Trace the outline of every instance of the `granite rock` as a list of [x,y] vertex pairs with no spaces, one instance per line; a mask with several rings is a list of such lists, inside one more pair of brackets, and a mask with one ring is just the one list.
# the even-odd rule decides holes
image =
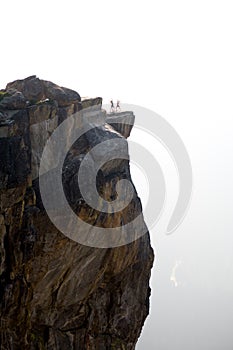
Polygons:
[[31,104],[48,99],[53,101],[57,101],[59,106],[68,106],[72,103],[81,101],[80,95],[76,91],[63,87],[61,87],[49,81],[41,80],[35,76],[31,76],[27,78],[22,80],[17,80],[13,82],[7,84],[6,88],[6,92],[13,90],[17,91],[23,95]]
[[[47,215],[42,203],[38,184],[39,166],[42,152],[47,140],[58,125],[75,113],[79,113],[81,119],[76,127],[82,128],[92,126],[70,149],[64,162],[62,175],[64,190],[68,201],[74,212],[83,220],[94,226],[105,227],[115,227],[131,221],[142,211],[141,204],[135,189],[132,200],[124,210],[111,214],[99,212],[86,204],[79,189],[78,172],[86,153],[100,142],[113,140],[112,152],[117,145],[117,141],[121,140],[124,152],[128,153],[126,137],[128,137],[131,129],[121,123],[120,127],[101,108],[102,98],[81,100],[78,93],[32,76],[23,80],[18,80],[7,85],[6,91],[12,91],[24,101],[30,101],[25,105],[17,105],[5,96],[2,100],[0,115],[0,277],[1,281],[0,298],[0,315],[1,319],[0,340],[2,350],[59,350],[88,350],[115,349],[130,350],[134,349],[149,311],[149,301],[150,291],[149,282],[153,259],[153,253],[148,232],[132,243],[114,248],[95,248],[79,244],[62,234],[52,223]],[[107,202],[116,197],[116,185],[119,180],[126,179],[132,182],[129,167],[129,160],[115,160],[106,164],[97,174],[96,185],[99,193]],[[125,112],[121,118],[135,118],[131,112]],[[97,158],[105,157],[106,148],[97,154]],[[71,135],[68,129],[66,139],[61,141],[66,142]],[[91,108],[91,113],[86,112]]]

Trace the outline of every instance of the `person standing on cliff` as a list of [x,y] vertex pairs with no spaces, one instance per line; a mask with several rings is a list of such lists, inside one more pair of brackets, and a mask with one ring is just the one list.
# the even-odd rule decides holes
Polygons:
[[111,107],[110,108],[110,112],[113,113],[115,112],[115,108],[114,105],[113,100],[110,101]]
[[116,111],[116,112],[120,112],[121,111],[120,102],[121,101],[117,100]]

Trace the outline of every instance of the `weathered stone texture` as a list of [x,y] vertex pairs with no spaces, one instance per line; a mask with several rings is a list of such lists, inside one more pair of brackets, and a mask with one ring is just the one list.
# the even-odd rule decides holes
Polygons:
[[[101,213],[89,207],[84,201],[79,190],[77,173],[83,157],[93,146],[104,140],[128,137],[132,128],[127,125],[114,123],[114,116],[107,116],[105,111],[101,110],[102,98],[81,100],[78,93],[32,76],[24,80],[18,80],[7,85],[0,95],[0,277],[1,281],[0,296],[0,312],[1,320],[0,341],[2,350],[57,350],[84,349],[94,350],[115,349],[130,350],[134,348],[149,310],[149,300],[150,292],[149,283],[150,273],[153,262],[153,254],[148,233],[130,244],[115,248],[103,249],[84,246],[71,240],[58,231],[50,221],[43,207],[38,186],[38,174],[41,155],[46,142],[51,134],[60,123],[76,112],[82,111],[82,124],[90,123],[96,127],[82,137],[73,145],[66,158],[63,169],[63,180],[64,190],[71,207],[84,220],[99,227],[109,227],[132,221],[141,211],[141,204],[136,192],[129,206],[121,212],[110,214]],[[128,160],[117,160],[107,163],[97,177],[97,187],[100,194],[107,200],[114,199],[116,183],[123,178],[131,181]],[[131,121],[135,118],[131,112],[124,112],[121,117]],[[92,117],[85,114],[85,108],[92,108]],[[127,150],[127,140],[125,146]]]

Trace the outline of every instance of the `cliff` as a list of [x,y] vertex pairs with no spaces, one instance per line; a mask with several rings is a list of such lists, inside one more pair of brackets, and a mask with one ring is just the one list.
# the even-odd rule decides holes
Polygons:
[[[142,219],[138,226],[132,226],[126,233],[126,240],[112,247],[94,243],[89,239],[90,244],[81,244],[86,234],[92,238],[92,228],[105,228],[120,227],[135,219],[141,212],[141,203],[133,186],[133,197],[126,208],[111,213],[93,209],[84,199],[79,187],[78,174],[80,166],[88,151],[103,141],[113,141],[114,148],[120,143],[125,153],[128,153],[126,139],[129,135],[132,126],[123,121],[134,120],[133,112],[123,112],[117,116],[108,114],[101,108],[103,99],[99,98],[81,100],[79,93],[33,76],[26,79],[9,83],[5,89],[0,91],[0,273],[1,349],[13,350],[72,349],[134,349],[149,309],[149,283],[150,273],[153,262],[153,255],[148,232],[140,237],[136,235],[145,225]],[[69,149],[62,168],[62,178],[65,195],[74,213],[84,222],[89,224],[89,232],[81,232],[81,226],[77,225],[77,232],[80,238],[69,238],[69,224],[67,228],[67,234],[62,233],[51,221],[50,215],[44,206],[39,185],[40,160],[46,143],[57,127],[74,115],[81,116],[82,126],[87,130]],[[109,161],[97,172],[96,184],[99,195],[111,206],[111,200],[116,198],[116,187],[119,180],[131,180],[128,157]],[[100,158],[104,158],[109,151],[107,146],[101,149]],[[58,191],[55,185],[49,195],[55,198]],[[68,140],[71,130],[67,130],[67,134],[64,143]],[[127,239],[134,234],[137,240]],[[125,197],[129,196],[126,187]],[[57,167],[55,162],[51,171]]]

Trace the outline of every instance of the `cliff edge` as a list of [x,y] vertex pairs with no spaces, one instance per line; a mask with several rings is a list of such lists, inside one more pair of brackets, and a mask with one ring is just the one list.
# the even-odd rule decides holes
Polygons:
[[[2,350],[38,350],[47,349],[51,350],[120,349],[134,349],[149,310],[149,278],[154,259],[148,232],[130,243],[113,248],[98,248],[81,244],[61,233],[51,221],[44,207],[39,188],[39,172],[41,157],[47,141],[59,125],[75,114],[81,115],[83,125],[89,130],[73,144],[66,156],[62,171],[62,178],[65,195],[73,212],[92,227],[108,228],[122,225],[132,221],[142,210],[140,201],[134,188],[133,197],[128,206],[122,210],[113,213],[101,212],[90,207],[85,201],[79,188],[78,173],[82,161],[89,150],[100,143],[110,140],[121,141],[126,152],[128,152],[126,138],[130,135],[131,127],[125,120],[134,120],[133,112],[121,112],[117,117],[123,119],[121,124],[102,109],[102,98],[82,99],[77,92],[40,79],[33,75],[23,80],[18,80],[8,84],[5,89],[0,90],[0,277],[1,281],[0,296],[0,314],[1,320],[0,341]],[[108,162],[98,171],[96,184],[99,196],[110,202],[116,198],[116,187],[119,180],[127,180],[132,183],[128,159],[116,159]],[[99,156],[103,157],[110,150],[106,147]],[[137,224],[131,231],[140,229]],[[53,192],[56,199],[56,187]],[[91,236],[91,230],[85,233]]]

